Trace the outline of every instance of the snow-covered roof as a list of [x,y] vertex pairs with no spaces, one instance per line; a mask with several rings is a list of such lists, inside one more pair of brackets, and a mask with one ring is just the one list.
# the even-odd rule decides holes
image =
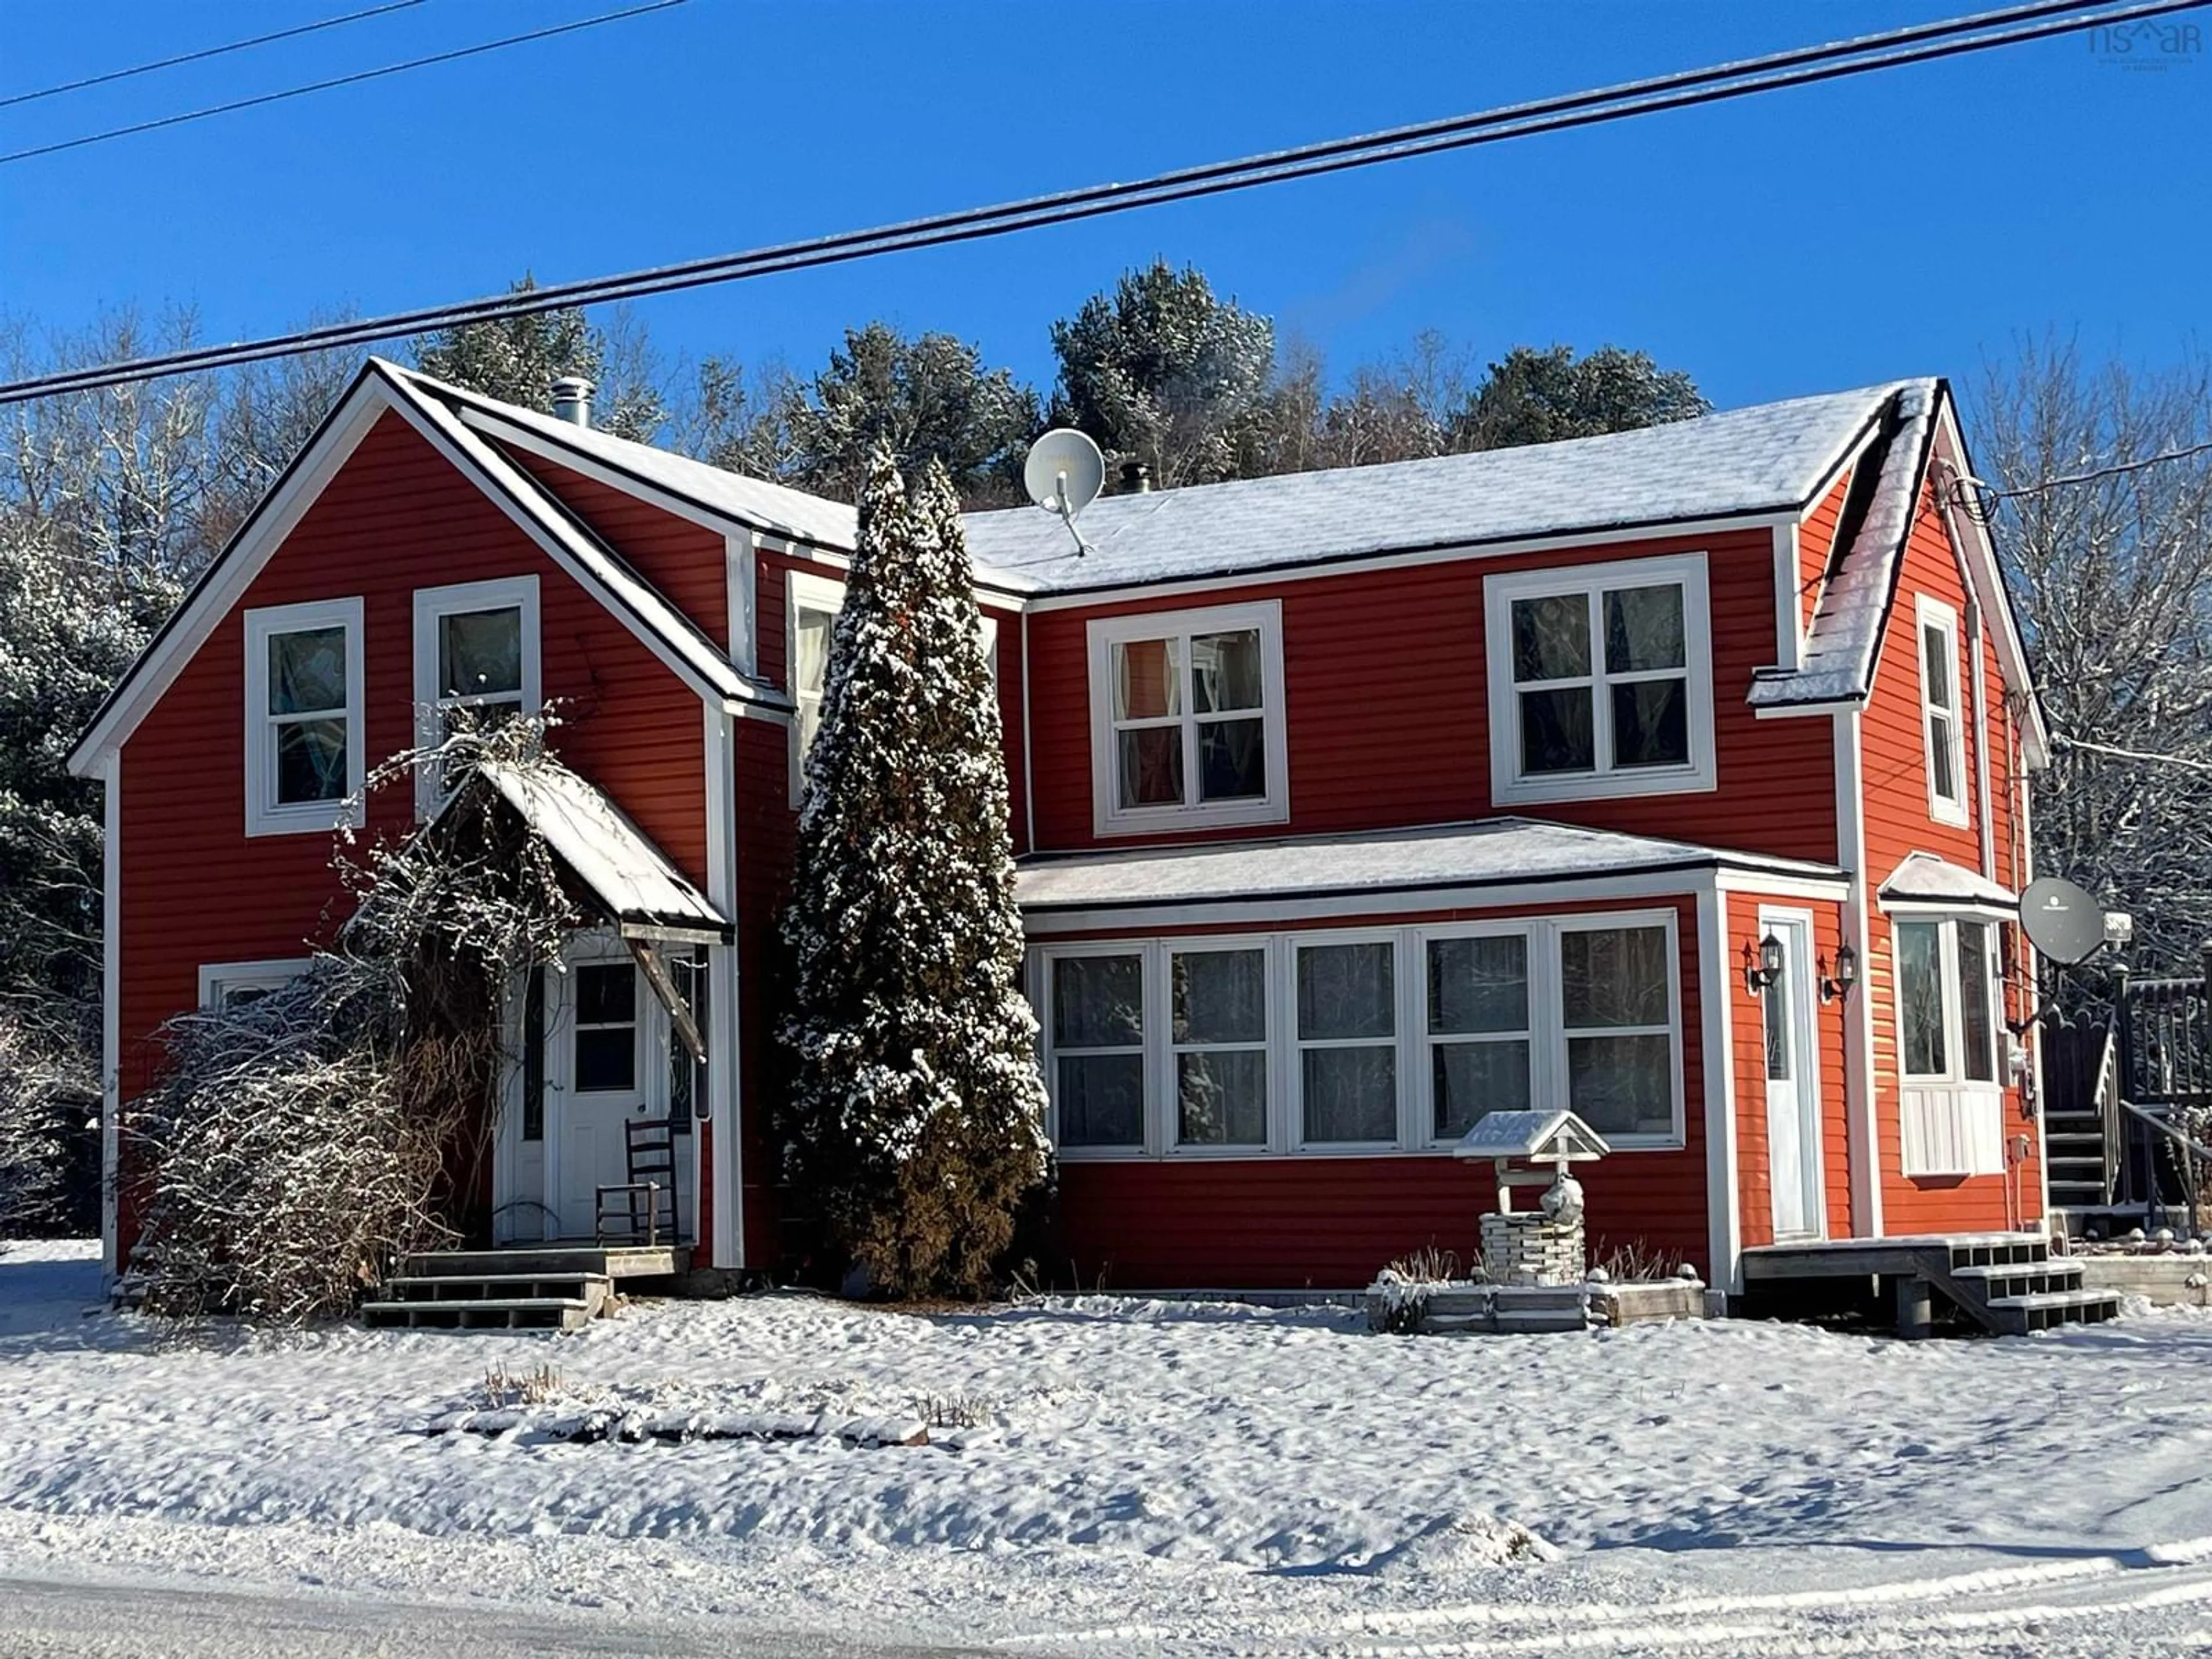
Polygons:
[[1838,529],[1850,538],[1821,586],[1797,670],[1762,674],[1755,679],[1748,701],[1757,708],[1863,699],[1870,692],[1878,647],[1917,507],[1920,485],[1932,442],[1940,386],[1931,380],[1907,382],[1899,388],[1889,415],[1888,431],[1863,502],[1847,505],[1848,521]]
[[1541,820],[1504,817],[1377,833],[1031,857],[1018,871],[1018,899],[1026,915],[1103,908],[1123,909],[1244,899],[1334,900],[1376,894],[1563,882],[1617,876],[1731,868],[1799,878],[1842,881],[1844,873],[1834,866]]
[[1950,862],[1930,852],[1914,852],[1899,862],[1881,885],[1877,895],[1883,906],[1970,906],[2016,909],[2018,895],[1971,868]]
[[549,759],[525,768],[489,759],[476,765],[474,772],[506,799],[619,923],[641,930],[666,929],[711,932],[729,937],[733,925],[604,793],[571,769]]

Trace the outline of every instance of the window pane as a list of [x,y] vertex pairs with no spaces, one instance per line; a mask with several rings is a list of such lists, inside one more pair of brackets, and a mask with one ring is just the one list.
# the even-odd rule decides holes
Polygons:
[[1530,1105],[1529,1044],[1524,1040],[1435,1044],[1432,1052],[1435,1135],[1440,1139],[1457,1139],[1488,1112],[1527,1110]]
[[626,1091],[635,1086],[636,1028],[631,1024],[577,1030],[575,1033],[575,1088],[580,1091]]
[[1427,948],[1428,1028],[1431,1033],[1462,1033],[1525,1030],[1528,1029],[1526,939],[1518,935],[1430,940]]
[[1793,1048],[1794,1003],[1790,983],[1790,963],[1786,954],[1782,966],[1761,996],[1767,1078],[1771,1080],[1788,1080],[1795,1075]]
[[635,1018],[635,969],[629,963],[582,966],[576,969],[576,1018],[580,1024],[598,1024],[632,1022]]
[[1928,716],[1931,779],[1934,793],[1943,799],[1955,801],[1960,799],[1956,771],[1952,720],[1948,717],[1930,711]]
[[1668,1036],[1654,1036],[1576,1037],[1568,1042],[1569,1099],[1571,1109],[1601,1133],[1669,1133],[1673,1130],[1671,1043]]
[[1393,947],[1388,941],[1302,948],[1297,952],[1298,1036],[1307,1040],[1389,1036],[1395,1032]]
[[1524,775],[1590,771],[1595,767],[1592,691],[1587,687],[1568,689],[1520,693],[1522,769]]
[[1590,672],[1588,597],[1583,592],[1513,601],[1511,616],[1515,681],[1518,683],[1585,676]]
[[277,714],[343,709],[346,706],[345,629],[334,627],[269,635],[269,712]]
[[1120,805],[1124,808],[1164,805],[1181,805],[1183,799],[1182,733],[1181,726],[1164,726],[1121,732],[1118,735]]
[[1178,1140],[1184,1145],[1264,1145],[1267,1138],[1266,1055],[1262,1051],[1188,1052],[1178,1055]]
[[819,698],[806,697],[797,700],[797,724],[800,752],[803,757],[810,750],[822,723],[822,704]]
[[1964,920],[1956,923],[1958,958],[1962,1018],[1963,1074],[1971,1080],[1987,1082],[1997,1081],[1992,988],[1988,945],[1988,924]]
[[1309,1142],[1392,1142],[1397,1139],[1395,1048],[1373,1045],[1361,1048],[1309,1049],[1302,1052],[1304,1139]]
[[1267,792],[1265,757],[1265,720],[1257,718],[1206,721],[1197,725],[1201,800],[1211,801],[1263,798]]
[[1621,672],[1680,667],[1686,665],[1682,587],[1675,584],[1612,591],[1604,595],[1607,667],[1610,672]]
[[1181,712],[1181,681],[1178,641],[1171,639],[1117,643],[1111,648],[1115,689],[1115,715],[1117,720],[1148,719],[1176,714]]
[[1133,1146],[1142,1145],[1143,1056],[1136,1054],[1098,1055],[1061,1055],[1058,1058],[1056,1101],[1060,1144],[1065,1146]]
[[465,696],[519,691],[522,689],[522,656],[520,610],[515,606],[495,610],[443,615],[440,619],[440,686],[442,696]]
[[1194,709],[1200,713],[1255,710],[1265,708],[1260,631],[1256,629],[1233,632],[1194,636],[1191,641]]
[[1662,927],[1595,929],[1562,933],[1560,945],[1565,1024],[1568,1029],[1664,1025],[1669,1023],[1667,933]]
[[826,687],[827,672],[835,622],[835,613],[801,605],[796,611],[797,635],[793,649],[792,694],[797,698],[818,698]]
[[1948,1057],[1943,1012],[1940,924],[1926,922],[1899,923],[1896,930],[1896,951],[1905,1072],[1917,1075],[1943,1075],[1948,1070]]
[[281,805],[337,800],[345,797],[349,779],[347,756],[348,721],[340,719],[295,721],[276,726],[276,802]]
[[1076,957],[1060,958],[1052,964],[1054,1045],[1062,1048],[1109,1048],[1141,1045],[1143,1040],[1142,957],[1133,954],[1120,956]]
[[1265,952],[1255,951],[1176,952],[1172,960],[1173,1040],[1178,1044],[1253,1042],[1267,1040]]
[[1947,710],[1954,710],[1954,672],[1947,630],[1939,625],[1929,624],[1923,628],[1923,653],[1929,703]]
[[1686,764],[1689,759],[1686,680],[1668,679],[1613,685],[1610,688],[1614,767],[1623,769]]

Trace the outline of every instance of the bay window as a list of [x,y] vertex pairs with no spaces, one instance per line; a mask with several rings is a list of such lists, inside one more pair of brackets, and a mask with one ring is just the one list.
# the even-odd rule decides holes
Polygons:
[[1964,750],[1959,690],[1959,624],[1955,611],[1936,601],[1922,596],[1917,604],[1924,745],[1931,817],[1963,826],[1966,822]]
[[1659,793],[1715,787],[1706,565],[1698,555],[1492,575],[1484,580],[1493,800],[1501,804]]
[[245,691],[246,725],[245,757],[246,834],[252,836],[330,830],[343,823],[360,823],[358,796],[365,781],[362,601],[350,598],[248,611],[244,617]]
[[1137,832],[1145,829],[1276,822],[1287,817],[1286,756],[1279,606],[1272,603],[1095,620],[1089,625],[1095,826],[1100,834]]
[[1929,916],[1899,919],[1893,925],[1898,1051],[1901,1077],[1903,1165],[1906,1176],[1943,1176],[2001,1173],[2004,1168],[2002,1116],[2003,1046],[1997,924],[1977,916]]

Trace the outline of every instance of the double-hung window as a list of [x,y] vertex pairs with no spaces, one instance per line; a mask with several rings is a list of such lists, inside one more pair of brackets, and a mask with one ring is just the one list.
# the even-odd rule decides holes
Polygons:
[[1280,822],[1288,817],[1287,754],[1279,605],[1267,603],[1094,620],[1088,625],[1095,828],[1102,835],[1165,829]]
[[1050,963],[1049,1035],[1054,1062],[1052,1085],[1058,1142],[1061,1148],[1139,1150],[1146,1146],[1146,1031],[1144,953],[1133,951],[1059,957]]
[[1394,940],[1379,939],[1339,943],[1298,944],[1296,947],[1296,1024],[1300,1100],[1299,1139],[1303,1145],[1390,1144],[1399,1134],[1396,1001]]
[[1964,756],[1958,669],[1960,659],[1958,617],[1948,606],[1923,597],[1917,604],[1925,755],[1931,816],[1940,821],[1964,825],[1967,821]]
[[[414,598],[414,675],[418,747],[434,748],[466,723],[482,728],[538,712],[541,703],[538,587],[535,574],[416,590]],[[418,806],[426,815],[441,803],[447,783],[425,769],[418,776]]]
[[1997,925],[1990,920],[1960,916],[1901,918],[1893,925],[1899,1058],[1902,1075],[1904,1167],[1908,1176],[2001,1173],[2003,1167],[2002,1115],[2001,981],[1997,963]]
[[1268,996],[1267,953],[1261,948],[1176,950],[1170,953],[1171,1042],[1175,1069],[1177,1145],[1186,1146],[1265,1146],[1269,1137],[1267,1058]]
[[835,623],[845,600],[843,584],[805,571],[792,570],[787,573],[787,690],[796,707],[793,746],[791,798],[796,805],[803,790],[805,758],[820,726]]
[[1561,1028],[1565,1049],[1566,1104],[1602,1135],[1659,1138],[1675,1129],[1673,978],[1670,935],[1663,927],[1563,926],[1559,947]]
[[1425,941],[1427,1020],[1433,1139],[1441,1143],[1456,1140],[1490,1111],[1528,1109],[1531,1103],[1532,1031],[1528,936],[1516,930],[1430,939]]
[[1706,562],[1702,554],[1492,575],[1484,580],[1493,800],[1504,804],[1711,789],[1715,775]]
[[246,729],[245,752],[246,833],[250,836],[331,830],[343,823],[359,823],[359,794],[365,779],[362,603],[358,597],[249,611],[244,616]]

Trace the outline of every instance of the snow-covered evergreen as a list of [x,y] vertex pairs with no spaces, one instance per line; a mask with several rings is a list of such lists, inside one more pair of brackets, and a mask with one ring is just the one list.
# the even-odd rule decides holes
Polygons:
[[1000,714],[984,650],[956,494],[943,468],[933,465],[911,498],[888,454],[878,453],[860,501],[860,535],[833,640],[821,730],[809,753],[796,877],[782,928],[795,968],[782,1037],[795,1056],[786,1149],[802,1204],[878,1286],[901,1295],[983,1291],[1012,1237],[1018,1208],[1045,1176],[1044,1092],[1035,1055],[1036,1022],[1018,988],[1023,937],[1015,894]]

